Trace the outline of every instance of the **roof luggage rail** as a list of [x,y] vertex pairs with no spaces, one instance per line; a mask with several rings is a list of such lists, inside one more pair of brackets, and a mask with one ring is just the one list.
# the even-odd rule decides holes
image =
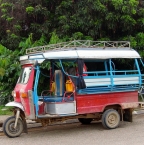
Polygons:
[[31,48],[26,49],[26,54],[32,54],[45,52],[53,50],[53,51],[60,50],[70,49],[81,48],[104,48],[102,49],[111,48],[130,48],[130,42],[128,41],[99,41],[83,40],[72,40],[74,41],[63,42],[55,44],[51,44],[43,46],[39,46]]

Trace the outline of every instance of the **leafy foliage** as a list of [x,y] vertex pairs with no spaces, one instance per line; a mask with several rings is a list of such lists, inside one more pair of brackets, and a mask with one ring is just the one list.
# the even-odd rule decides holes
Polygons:
[[[139,33],[144,31],[144,10],[143,5],[140,0],[139,1],[135,0],[82,0],[84,1],[76,0],[61,0],[55,1],[45,0],[31,1],[33,0],[26,1],[22,0],[17,2],[8,0],[2,0],[0,3],[1,11],[0,15],[2,19],[0,20],[2,25],[0,33],[1,43],[10,49],[15,50],[16,46],[18,46],[19,42],[23,40],[23,37],[28,37],[32,32],[34,41],[39,40],[42,35],[45,37],[47,42],[49,42],[51,37],[52,33],[55,32],[61,40],[67,40],[80,38],[85,39],[89,38],[95,40],[106,38],[109,38],[109,40],[118,40],[119,38],[131,36],[134,37]],[[13,46],[11,43],[11,39],[13,39]]]
[[1,45],[0,46],[0,63],[1,61],[0,66],[0,93],[1,91],[0,99],[4,102],[8,101],[7,100],[7,99],[11,99],[11,95],[10,94],[12,93],[10,93],[13,89],[17,80],[17,79],[19,75],[20,66],[19,63],[17,55],[18,54],[17,51],[13,51],[9,50],[5,47]]
[[[28,1],[22,0],[18,1],[10,0],[0,0],[0,55],[0,90],[3,94],[4,97],[9,96],[14,86],[19,74],[20,65],[18,60],[20,55],[24,55],[27,48],[33,47],[41,45],[51,44],[75,39],[83,39],[100,40],[104,41],[109,40],[123,40],[131,42],[131,46],[138,50],[144,58],[143,46],[144,48],[144,3],[140,0],[56,0],[58,1],[50,0],[26,0]],[[50,67],[45,65],[42,67]]]
[[30,6],[26,8],[26,11],[28,14],[32,14],[34,11],[34,7]]

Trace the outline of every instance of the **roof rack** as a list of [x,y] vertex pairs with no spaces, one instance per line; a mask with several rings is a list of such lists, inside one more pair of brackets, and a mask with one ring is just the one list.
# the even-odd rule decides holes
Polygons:
[[51,44],[43,46],[39,46],[31,48],[26,49],[26,54],[31,54],[44,52],[52,50],[63,50],[73,48],[104,48],[102,49],[109,48],[130,48],[130,42],[128,41],[99,41],[83,40],[72,40],[74,41],[63,42],[55,44]]

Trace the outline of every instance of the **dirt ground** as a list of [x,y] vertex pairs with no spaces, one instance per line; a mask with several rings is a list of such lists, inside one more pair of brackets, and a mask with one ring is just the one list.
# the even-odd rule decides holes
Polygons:
[[82,124],[76,122],[74,123],[57,125],[49,126],[44,128],[40,128],[37,130],[33,131],[29,131],[29,133],[27,134],[21,134],[21,136],[16,138],[9,138],[5,136],[0,136],[0,144],[11,145],[19,144],[20,145],[28,145],[32,144],[37,145],[43,144],[48,145],[96,145],[142,145],[144,140],[144,114],[139,114],[134,115],[134,120],[132,123],[126,122],[121,122],[119,127],[116,129],[108,130],[104,129],[101,123],[102,122],[94,122],[89,125],[80,125]]

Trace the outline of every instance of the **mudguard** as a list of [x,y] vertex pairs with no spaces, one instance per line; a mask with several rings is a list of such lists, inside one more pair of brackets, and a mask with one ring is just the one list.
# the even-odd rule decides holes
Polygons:
[[21,103],[16,102],[12,101],[14,102],[10,102],[5,105],[6,106],[12,106],[20,108],[23,112],[24,110],[24,108]]
[[[11,106],[20,108],[24,113],[24,109],[21,103],[16,102],[12,101],[14,102],[10,102],[5,105],[6,106]],[[21,117],[24,127],[24,128],[23,132],[28,133],[27,128],[27,124],[24,116],[26,115],[23,116],[21,113]]]

